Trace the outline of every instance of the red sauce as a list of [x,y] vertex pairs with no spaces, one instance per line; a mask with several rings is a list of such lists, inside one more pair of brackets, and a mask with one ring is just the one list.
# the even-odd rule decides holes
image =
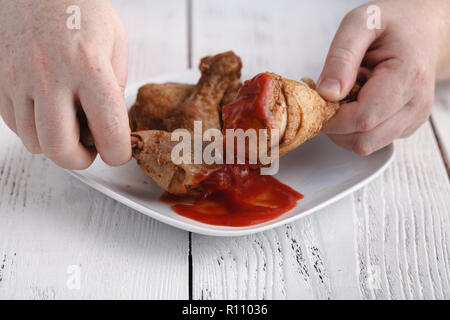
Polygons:
[[[215,225],[240,227],[253,225],[265,222],[276,218],[294,207],[303,196],[288,186],[283,184],[272,176],[260,175],[259,170],[250,169],[248,165],[226,165],[208,175],[200,185],[198,197],[182,197],[164,193],[161,200],[172,205],[173,210],[182,216],[205,223]],[[224,124],[223,129],[224,135],[226,129],[235,129],[240,128],[246,130],[251,128],[255,129],[266,128],[271,125],[272,117],[268,106],[271,101],[274,83],[270,74],[264,73],[256,76],[252,79],[245,82],[236,99],[232,104],[223,107],[222,116]]]
[[175,196],[165,193],[160,199],[166,202],[178,204],[172,206],[174,211],[181,215],[207,224],[240,227],[262,223],[273,219],[293,208],[303,196],[291,188],[283,184],[273,177],[259,174],[259,170],[252,170],[245,166],[227,165],[211,174],[200,186],[203,195],[195,199]]
[[267,73],[260,73],[250,80],[245,81],[238,94],[234,102],[223,107],[222,111],[223,127],[223,133],[227,129],[235,129],[239,128],[246,130],[251,128],[256,129],[265,128],[271,125],[272,117],[268,105],[273,96],[271,96],[274,84],[272,77]]
[[[243,129],[244,131],[251,129],[256,130],[257,148],[257,164],[250,164],[252,168],[259,168],[258,150],[259,146],[259,129],[267,129],[273,123],[272,114],[270,110],[270,105],[273,99],[273,91],[275,83],[272,77],[269,73],[260,73],[250,80],[245,81],[243,86],[240,89],[234,102],[222,108],[223,130],[223,134],[226,135],[226,129]],[[249,139],[246,139],[245,152],[248,161],[249,151]],[[234,142],[235,156],[237,150],[236,137]],[[227,141],[224,141],[224,148],[226,148]]]

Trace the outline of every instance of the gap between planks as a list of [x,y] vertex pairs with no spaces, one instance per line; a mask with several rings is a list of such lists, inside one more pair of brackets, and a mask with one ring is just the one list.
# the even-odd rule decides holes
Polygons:
[[[192,0],[186,0],[186,4],[187,26],[187,61],[188,69],[192,69],[193,62],[192,61]],[[188,280],[189,296],[189,300],[193,300],[193,269],[192,246],[192,232],[189,232],[189,240],[188,263]]]

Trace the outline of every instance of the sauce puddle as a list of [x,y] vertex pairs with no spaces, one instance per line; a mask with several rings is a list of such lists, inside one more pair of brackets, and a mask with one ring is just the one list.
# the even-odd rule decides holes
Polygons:
[[201,184],[201,195],[194,197],[183,197],[172,195],[166,192],[161,197],[161,201],[171,204],[174,211],[183,216],[207,224],[238,227],[254,225],[268,221],[276,218],[294,207],[298,200],[302,199],[303,195],[269,175],[260,175],[259,170],[251,170],[247,166],[227,165],[209,175]]

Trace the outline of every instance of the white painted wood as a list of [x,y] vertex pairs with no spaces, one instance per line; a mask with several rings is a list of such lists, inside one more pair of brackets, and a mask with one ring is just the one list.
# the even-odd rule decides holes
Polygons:
[[[324,299],[361,298],[366,299],[439,298],[450,298],[449,273],[450,222],[449,224],[450,186],[430,124],[426,124],[410,139],[396,142],[397,157],[393,164],[383,176],[353,195],[305,219],[278,229],[246,237],[224,239],[193,235],[192,240],[193,266],[193,297],[200,299],[249,299],[272,298],[278,299],[315,298]],[[318,76],[330,42],[342,15],[361,1],[239,1],[215,2],[204,0],[195,0],[193,4],[193,54],[194,64],[204,55],[232,49],[243,58],[246,73],[256,73],[268,70],[293,78]]]
[[436,86],[436,94],[435,103],[433,107],[432,114],[432,119],[434,126],[435,131],[440,143],[441,151],[446,161],[448,173],[450,174],[450,107],[450,81],[445,83],[441,83]]
[[168,1],[160,0],[111,0],[113,4],[117,9],[127,31],[130,44],[129,69],[129,77],[128,82],[133,83],[153,75],[184,71],[188,66],[187,0],[181,0]]
[[[410,138],[396,143],[397,151],[396,160],[384,176],[354,195],[355,205],[354,215],[355,227],[358,229],[355,248],[362,294],[365,298],[420,299],[448,299],[450,295],[449,277],[450,273],[449,261],[450,231],[449,209],[450,201],[450,188],[444,166],[430,125],[429,122]],[[380,276],[380,289],[370,288],[368,276],[377,271]],[[373,267],[373,273],[369,268]]]
[[[43,157],[28,154],[17,138],[0,122],[0,299],[68,299],[75,298],[112,299],[123,298],[188,299],[188,256],[189,242],[188,233],[162,224],[130,209],[97,192],[75,179]],[[187,61],[185,1],[142,0],[128,1],[115,0],[116,5],[130,34],[130,44],[131,48],[129,78],[133,81],[156,74],[177,71],[186,67]],[[70,275],[66,273],[71,265],[80,266],[80,290],[69,290],[67,283]]]
[[204,236],[193,235],[192,247],[193,259],[193,297],[201,299],[304,299],[359,298],[360,294],[357,282],[353,248],[353,224],[348,222],[351,212],[345,210],[351,203],[347,198],[319,212],[321,219],[310,216],[298,222],[265,232],[245,237],[231,238],[212,238]]
[[350,9],[365,2],[361,0],[339,1],[328,0],[316,1],[301,0],[261,1],[253,0],[242,2],[237,0],[218,2],[204,0],[193,0],[193,66],[197,65],[200,58],[206,55],[232,49],[242,57],[244,65],[243,72],[247,74],[254,74],[265,71],[281,73],[287,77],[294,78],[301,76],[318,77],[329,46],[341,19]]

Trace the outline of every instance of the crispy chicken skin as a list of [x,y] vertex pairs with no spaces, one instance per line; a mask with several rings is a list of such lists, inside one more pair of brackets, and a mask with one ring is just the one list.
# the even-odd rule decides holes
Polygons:
[[208,174],[219,168],[217,165],[195,164],[176,164],[171,161],[172,148],[179,142],[171,141],[171,133],[159,130],[146,130],[132,133],[133,156],[143,171],[149,176],[163,189],[172,194],[178,195],[193,194],[197,191],[195,189],[200,183],[200,182],[207,178]]
[[[268,129],[268,131],[275,129],[279,130],[279,141],[270,141],[270,146],[279,145],[279,156],[282,156],[318,134],[324,124],[337,112],[339,104],[325,101],[315,90],[313,81],[305,78],[303,83],[285,78],[273,73],[264,73],[258,75],[250,81],[245,82],[243,87],[238,96],[235,103],[224,107],[223,112],[223,120],[224,128],[231,129]],[[258,109],[254,107],[255,103],[251,104],[250,109],[245,110],[248,106],[244,106],[240,101],[248,97],[240,97],[243,92],[249,92],[265,99],[256,100]],[[251,85],[255,88],[246,88]]]
[[340,104],[326,101],[315,91],[315,86],[313,81],[305,78],[306,84],[301,83],[294,80],[290,80],[274,74],[275,80],[281,82],[283,94],[286,100],[287,110],[287,117],[286,126],[279,145],[279,155],[281,156],[293,150],[305,142],[318,134],[325,123],[335,115]]
[[222,107],[229,104],[233,102],[237,95],[242,85],[240,78],[237,78],[230,82],[230,84],[225,92],[225,93],[221,102],[221,107]]
[[212,128],[221,129],[220,112],[220,103],[228,89],[232,85],[240,78],[240,73],[242,66],[241,59],[230,51],[214,56],[209,56],[202,59],[199,66],[202,75],[194,90],[190,95],[173,114],[163,121],[167,131],[171,131],[182,128],[193,131],[194,125],[194,121],[202,120],[203,131]]
[[214,56],[209,56],[202,59],[199,68],[202,75],[197,85],[192,85],[176,83],[154,84],[148,84],[140,88],[138,94],[136,102],[129,112],[130,124],[132,131],[147,129],[165,130],[170,132],[181,127],[192,131],[195,120],[201,120],[203,124],[203,129],[216,128],[220,129],[220,106],[230,103],[236,96],[241,85],[240,78],[240,72],[242,65],[240,58],[230,51]]
[[146,84],[139,89],[136,102],[130,110],[129,112],[130,126],[132,131],[136,131],[148,129],[153,129],[157,130],[164,129],[163,120],[180,107],[181,103],[193,92],[195,85],[168,82],[170,83],[159,84],[155,83]]
[[[136,102],[130,110],[129,115],[131,131],[137,131],[145,129],[151,129],[160,130],[164,129],[163,119],[167,118],[170,114],[178,109],[187,97],[189,97],[195,89],[195,85],[182,83],[167,82],[169,83],[150,83],[145,85],[139,89]],[[235,79],[227,89],[220,103],[220,107],[231,103],[235,98],[242,84],[240,79]]]

